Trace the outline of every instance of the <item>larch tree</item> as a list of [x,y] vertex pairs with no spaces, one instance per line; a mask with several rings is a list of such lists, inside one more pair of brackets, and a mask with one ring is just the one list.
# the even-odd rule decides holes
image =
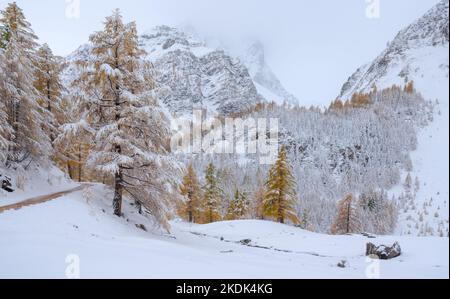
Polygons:
[[53,54],[50,48],[46,43],[43,46],[39,48],[37,52],[35,66],[36,65],[34,86],[39,91],[39,99],[38,101],[41,106],[46,117],[45,129],[52,142],[53,142],[58,134],[58,129],[61,124],[65,122],[65,114],[62,108],[63,102],[62,95],[63,85],[60,78],[61,70],[61,66],[57,59]]
[[5,90],[5,86],[3,86],[5,79],[2,65],[4,61],[3,54],[3,49],[0,49],[0,165],[6,163],[8,155],[8,151],[11,145],[10,140],[11,140],[10,136],[13,131],[8,121],[8,116],[6,106],[7,108],[4,94]]
[[203,195],[204,193],[202,204],[203,218],[204,222],[209,223],[215,222],[221,220],[220,210],[219,210],[222,197],[222,191],[219,186],[216,169],[214,165],[211,163],[207,166],[205,178],[205,183],[203,187]]
[[266,193],[266,188],[262,185],[261,185],[257,187],[257,188],[253,193],[252,200],[253,198],[252,205],[252,210],[253,214],[256,219],[264,220],[265,219],[264,210],[264,201]]
[[201,187],[199,183],[197,175],[192,164],[190,164],[184,177],[182,183],[180,187],[180,191],[181,195],[185,197],[185,201],[183,202],[182,207],[180,213],[183,218],[192,223],[198,223],[200,219],[200,209],[201,191]]
[[84,93],[85,101],[85,111],[77,126],[71,126],[72,132],[79,128],[93,133],[92,148],[86,164],[99,172],[112,178],[114,190],[113,205],[114,215],[122,216],[122,202],[125,191],[137,202],[145,207],[160,223],[167,224],[165,207],[163,203],[171,189],[176,166],[174,161],[168,156],[170,140],[170,128],[167,117],[153,96],[154,83],[150,75],[149,66],[144,59],[145,52],[139,48],[138,36],[135,23],[124,24],[120,13],[117,9],[112,15],[106,18],[104,29],[90,36],[91,48],[90,60],[78,62],[83,70],[77,80]]
[[341,234],[360,233],[362,228],[360,227],[362,226],[359,213],[359,208],[357,202],[354,200],[353,195],[348,195],[342,200],[338,204],[338,214],[333,224],[331,229],[331,233],[337,235]]
[[242,193],[237,189],[235,192],[234,198],[231,201],[228,208],[226,219],[229,220],[237,220],[244,219],[248,212],[249,207],[249,203],[247,194],[246,193]]
[[36,55],[35,50],[37,46],[37,38],[34,33],[29,22],[26,19],[21,9],[15,3],[11,3],[1,12],[0,25],[8,29],[7,41],[5,46],[2,65],[4,76],[2,95],[7,114],[7,120],[12,130],[12,134],[9,134],[9,146],[8,161],[11,163],[20,163],[29,159],[31,162],[33,158],[46,156],[50,151],[50,141],[43,130],[45,119],[38,103],[39,94],[33,85],[34,79]]
[[279,152],[278,158],[276,162],[270,170],[268,175],[268,179],[266,183],[266,193],[264,199],[264,215],[274,219],[280,223],[284,223],[288,220],[295,224],[299,224],[299,219],[295,210],[295,205],[297,198],[295,189],[296,185],[292,171],[288,161],[286,148],[282,147]]

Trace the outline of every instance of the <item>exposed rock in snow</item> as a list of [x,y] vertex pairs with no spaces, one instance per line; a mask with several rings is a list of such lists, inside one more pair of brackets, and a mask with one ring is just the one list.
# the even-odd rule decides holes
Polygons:
[[366,252],[366,256],[375,256],[383,260],[388,260],[393,259],[400,256],[402,253],[401,247],[397,241],[392,247],[390,247],[383,245],[377,247],[377,246],[371,243],[368,243],[367,246]]
[[264,46],[261,42],[257,41],[249,45],[245,53],[239,56],[240,58],[247,67],[252,77],[259,92],[263,95],[266,100],[275,102],[281,104],[286,103],[294,105],[300,104],[297,98],[286,90],[280,81],[271,69],[266,60]]
[[2,189],[10,193],[14,192],[14,190],[11,182],[11,178],[10,178],[6,176],[4,178],[0,173],[0,189]]

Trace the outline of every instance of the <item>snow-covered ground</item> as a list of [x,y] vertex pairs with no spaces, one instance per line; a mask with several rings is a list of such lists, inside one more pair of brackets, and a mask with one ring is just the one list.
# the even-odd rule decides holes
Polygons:
[[[66,271],[79,264],[80,278],[378,278],[449,278],[449,243],[447,238],[394,236],[369,239],[363,236],[333,236],[310,233],[297,228],[264,221],[245,221],[223,222],[206,225],[193,225],[176,221],[172,223],[171,235],[156,231],[146,232],[135,226],[143,223],[148,229],[152,226],[148,219],[136,213],[130,204],[125,204],[125,218],[113,217],[111,211],[111,192],[99,184],[82,191],[42,204],[0,214],[0,278],[66,278]],[[366,242],[391,245],[398,240],[404,252],[401,257],[390,261],[375,261],[364,257]],[[347,268],[341,268],[336,265],[343,260],[347,260]],[[249,239],[249,246],[239,243],[245,239]]]
[[[441,74],[435,71],[433,76],[424,76],[420,74],[416,75],[415,81],[416,87],[424,96],[428,100],[438,102],[435,113],[433,122],[419,133],[418,141],[419,139],[418,149],[412,155],[414,170],[411,174],[413,179],[417,177],[420,183],[420,188],[416,195],[414,206],[410,207],[409,211],[403,211],[399,224],[400,233],[409,233],[423,235],[432,235],[448,237],[449,231],[449,114],[449,95],[448,74]],[[424,59],[429,58],[430,62],[426,64],[432,69],[437,69],[437,67],[431,63],[435,60],[431,56],[423,55]],[[448,61],[448,51],[447,53],[447,63]],[[432,73],[426,70],[424,72]]]
[[54,166],[48,167],[50,168],[29,169],[25,175],[9,170],[4,170],[0,168],[0,173],[12,178],[12,183],[15,190],[13,193],[9,193],[0,189],[0,206],[4,206],[12,204],[31,198],[67,190],[78,186],[78,184],[72,181],[60,170]]

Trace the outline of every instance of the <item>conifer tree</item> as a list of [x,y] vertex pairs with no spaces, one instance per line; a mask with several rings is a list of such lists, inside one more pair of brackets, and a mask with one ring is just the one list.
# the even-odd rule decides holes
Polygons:
[[7,42],[4,51],[4,60],[2,65],[4,76],[1,93],[6,107],[8,124],[12,128],[12,132],[9,136],[9,149],[8,158],[9,162],[18,163],[22,162],[30,158],[41,156],[46,156],[50,151],[50,142],[42,130],[45,120],[41,113],[38,101],[38,93],[33,84],[34,80],[33,76],[35,69],[34,64],[36,60],[35,51],[37,44],[35,35],[23,13],[16,3],[11,3],[1,12],[0,23],[3,27],[8,28],[8,33]]
[[204,222],[209,223],[220,221],[221,219],[219,208],[222,197],[222,191],[219,186],[217,177],[216,168],[211,162],[206,169],[205,181],[205,185],[203,187],[203,195],[204,193],[202,204],[203,216]]
[[226,219],[229,220],[236,220],[243,219],[247,215],[249,206],[248,197],[246,193],[241,193],[238,188],[235,193],[234,198],[232,199],[228,208]]
[[52,142],[53,142],[58,134],[57,130],[61,124],[65,122],[65,117],[64,112],[62,109],[63,102],[61,93],[63,89],[63,86],[60,79],[61,67],[56,58],[47,44],[45,44],[37,50],[35,78],[34,85],[39,93],[39,103],[42,107],[44,116],[46,117],[45,126],[46,131]]
[[339,202],[338,207],[338,214],[333,224],[331,229],[331,233],[336,235],[341,234],[357,233],[361,232],[361,220],[360,222],[358,207],[352,195],[349,195]]
[[253,214],[256,219],[264,220],[265,219],[264,210],[264,201],[266,193],[266,189],[263,185],[259,185],[257,189],[254,191],[253,196],[253,202],[252,206]]
[[278,158],[276,162],[270,170],[266,184],[266,192],[264,200],[264,215],[274,219],[280,223],[284,223],[288,220],[295,224],[299,224],[299,219],[295,211],[294,205],[296,201],[295,182],[291,168],[288,163],[286,148],[282,147],[279,152]]
[[410,94],[414,93],[415,89],[414,85],[414,81],[411,81],[409,82],[405,85],[404,90],[405,92]]
[[5,76],[2,65],[4,60],[3,57],[3,51],[4,50],[0,49],[0,165],[5,163],[8,156],[8,150],[11,144],[10,141],[11,140],[10,136],[13,132],[12,128],[8,122],[8,116],[6,108],[6,103],[4,95],[5,87],[1,85],[5,82]]
[[0,25],[0,49],[5,49],[9,38],[9,30],[4,25]]
[[174,180],[176,164],[168,155],[169,147],[170,127],[166,116],[153,96],[152,90],[154,85],[149,72],[149,64],[144,61],[145,52],[140,48],[135,23],[124,24],[120,13],[117,9],[112,15],[106,18],[104,29],[91,35],[90,40],[92,46],[90,60],[78,62],[83,71],[76,82],[84,93],[84,112],[80,121],[76,124],[68,127],[70,132],[85,130],[93,135],[92,150],[89,154],[87,164],[98,172],[112,178],[114,190],[113,207],[114,215],[122,216],[122,201],[124,192],[130,195],[134,200],[142,205],[163,224],[167,224],[164,201]]
[[198,181],[197,175],[192,164],[190,164],[184,177],[180,190],[181,195],[185,197],[185,201],[182,208],[181,212],[181,216],[188,220],[189,222],[194,223],[199,222],[200,214],[201,187]]

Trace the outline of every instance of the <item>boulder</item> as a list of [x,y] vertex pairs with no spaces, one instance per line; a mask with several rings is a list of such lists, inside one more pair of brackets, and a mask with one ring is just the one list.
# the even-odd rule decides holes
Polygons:
[[10,178],[6,176],[2,176],[0,173],[0,188],[6,191],[11,193],[15,191],[14,190],[12,187],[11,178]]
[[391,247],[390,247],[383,245],[377,247],[377,246],[371,243],[367,244],[366,252],[366,256],[374,256],[382,260],[388,260],[393,259],[400,256],[402,252],[401,248],[398,242],[397,242]]
[[252,240],[250,239],[244,239],[240,241],[241,244],[247,246],[251,244]]

